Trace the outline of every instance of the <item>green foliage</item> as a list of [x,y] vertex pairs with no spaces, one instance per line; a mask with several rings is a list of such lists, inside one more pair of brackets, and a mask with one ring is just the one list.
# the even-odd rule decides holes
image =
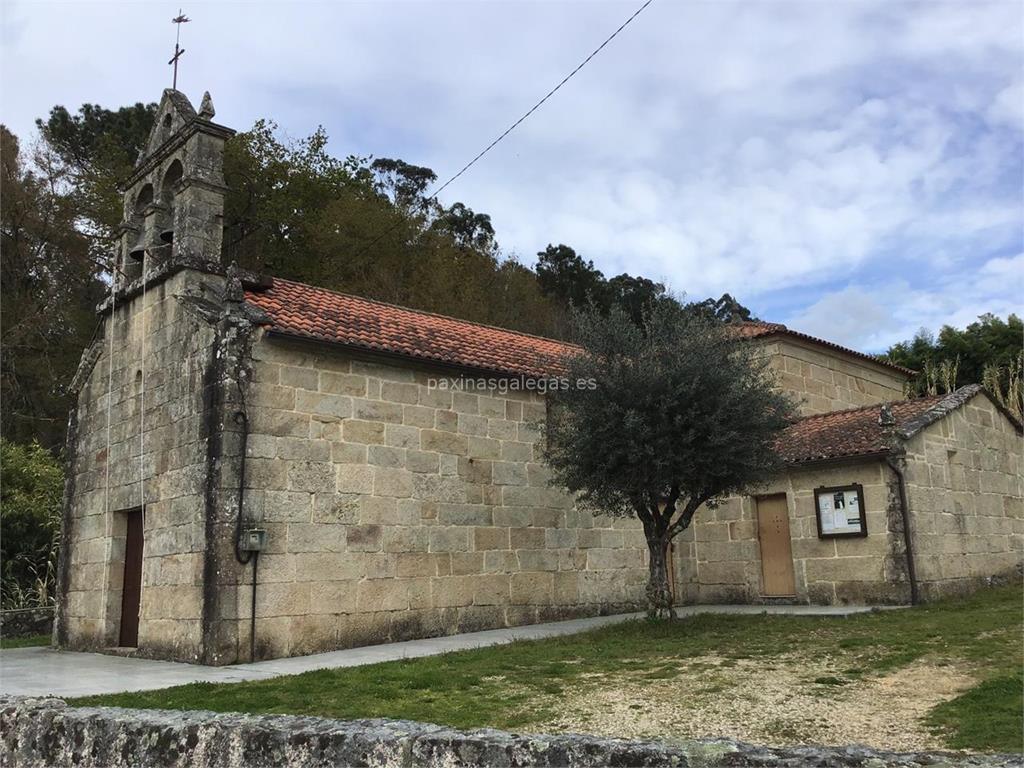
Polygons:
[[7,649],[50,646],[51,642],[51,635],[31,635],[33,636],[15,637],[0,637],[0,649]]
[[950,701],[941,704],[933,710],[928,719],[929,723],[938,729],[947,733],[949,746],[958,749],[985,749],[1006,752],[1021,752],[1024,748],[1024,734],[1022,730],[1022,712],[1024,708],[1024,674],[1019,669],[1016,673],[986,680]]
[[0,125],[0,179],[3,189],[3,205],[0,209],[0,282],[3,286],[3,300],[0,304],[0,347],[0,394],[3,400],[0,428],[4,437],[21,442],[37,440],[52,451],[61,446],[70,402],[66,389],[76,369],[83,348],[88,344],[97,322],[93,310],[103,292],[91,254],[90,239],[78,229],[79,201],[67,170],[43,145],[29,158],[21,152],[17,138]]
[[774,448],[775,439],[796,413],[793,401],[775,387],[767,359],[722,324],[671,302],[655,304],[639,327],[622,307],[613,306],[606,315],[595,309],[577,313],[577,339],[584,352],[569,360],[567,378],[572,387],[554,393],[547,425],[546,459],[556,483],[578,494],[579,503],[601,513],[638,517],[643,525],[650,551],[650,580],[647,592],[652,615],[673,615],[665,571],[665,550],[669,542],[690,524],[697,508],[718,498],[749,490],[775,477],[781,466]]
[[323,281],[322,266],[313,257],[317,250],[319,229],[340,200],[356,207],[361,192],[363,197],[373,195],[369,177],[356,178],[359,160],[339,161],[326,152],[327,137],[321,128],[308,138],[285,144],[275,136],[276,124],[260,120],[251,130],[237,135],[227,144],[224,171],[229,190],[225,206],[225,256],[253,270],[266,271],[281,277],[312,282]]
[[[677,308],[683,305],[667,291],[663,284],[641,277],[635,277],[624,273],[608,280],[591,262],[585,260],[570,247],[563,244],[556,246],[549,244],[544,251],[539,252],[536,266],[537,280],[544,295],[557,299],[561,304],[579,308],[590,307],[604,314],[617,307],[625,312],[637,326],[643,326],[647,315],[657,306],[664,304]],[[716,300],[712,299],[685,304],[685,308],[689,311],[711,320],[722,322],[734,322],[752,319],[751,312],[728,293]]]
[[537,280],[542,292],[565,306],[583,309],[587,307],[606,315],[613,307],[621,308],[638,327],[643,325],[644,317],[656,304],[669,303],[678,306],[678,302],[666,292],[665,286],[643,277],[634,277],[624,273],[608,280],[601,271],[595,268],[592,261],[586,261],[569,246],[562,244],[556,246],[549,244],[544,251],[539,252],[536,267]]
[[117,236],[119,224],[123,217],[122,195],[118,185],[129,176],[153,126],[157,105],[138,103],[113,111],[94,104],[83,104],[74,116],[63,106],[54,106],[46,120],[38,119],[36,123],[42,137],[66,176],[83,231],[89,234],[93,258],[101,262],[108,258]]
[[728,293],[724,293],[718,300],[708,298],[703,301],[690,304],[691,310],[702,313],[711,318],[721,322],[730,323],[754,320],[751,311]]
[[926,329],[922,329],[910,340],[893,345],[882,357],[886,360],[918,371],[918,377],[912,382],[910,394],[932,394],[951,390],[972,383],[985,383],[985,367],[995,367],[999,372],[1000,389],[1005,391],[1024,342],[1024,322],[1015,314],[1010,314],[1006,321],[991,314],[985,314],[962,330],[946,325],[941,329],[937,338]]
[[1006,366],[991,364],[984,367],[982,383],[1001,405],[1009,411],[1020,421],[1024,421],[1024,350]]
[[494,253],[497,248],[494,231],[489,215],[476,213],[462,203],[455,203],[450,208],[441,210],[431,225],[435,232],[450,239],[456,247],[465,250],[475,249],[485,253]]
[[531,273],[501,255],[489,217],[458,202],[446,208],[425,194],[435,177],[432,171],[397,160],[351,157],[339,161],[327,152],[327,135],[320,129],[305,140],[281,141],[272,122],[261,121],[250,131],[237,135],[228,145],[225,161],[226,182],[231,189],[226,205],[225,255],[254,270],[380,300],[537,333],[556,335],[565,324],[557,304],[542,296]]
[[715,323],[671,305],[655,307],[643,328],[636,326],[622,310],[614,309],[606,315],[591,311],[577,314],[577,341],[586,352],[569,361],[569,381],[594,381],[594,387],[573,388],[555,395],[548,431],[548,459],[559,483],[582,494],[582,501],[607,514],[634,515],[662,499],[680,500],[693,507],[715,498],[744,490],[772,478],[779,467],[772,442],[793,414],[793,403],[775,389],[767,365],[750,346]]
[[5,608],[51,604],[53,599],[53,578],[57,555],[64,476],[62,467],[52,454],[38,444],[19,445],[0,438],[0,560],[2,567],[3,604]]
[[680,306],[676,299],[668,295],[664,285],[642,277],[634,277],[627,274],[622,274],[608,280],[606,292],[609,307],[619,307],[637,327],[643,327],[647,316],[659,305],[666,304],[676,308]]
[[94,104],[83,104],[74,116],[63,106],[54,106],[46,120],[38,119],[36,125],[53,149],[59,153],[64,162],[83,168],[100,165],[110,160],[104,155],[105,147],[116,144],[125,163],[134,164],[143,148],[154,123],[157,103],[137,104],[113,111]]
[[[581,634],[358,667],[319,670],[298,675],[232,684],[201,683],[160,690],[90,697],[74,700],[73,705],[212,710],[220,712],[284,713],[349,719],[380,717],[418,720],[463,728],[490,727],[525,730],[563,710],[569,694],[633,691],[646,680],[699,675],[709,680],[705,693],[719,701],[746,695],[744,688],[722,687],[712,673],[726,664],[747,658],[800,673],[808,662],[821,663],[824,655],[840,673],[819,686],[823,706],[839,689],[855,693],[875,678],[921,660],[951,665],[989,681],[977,701],[978,720],[956,723],[962,712],[955,700],[935,709],[936,723],[951,726],[950,746],[979,750],[1019,750],[1021,739],[1020,690],[1002,680],[1021,668],[1022,594],[1019,584],[915,608],[859,614],[845,618],[765,615],[695,615],[682,622],[633,621]],[[681,697],[676,703],[680,720],[706,716],[704,700]],[[797,724],[808,714],[802,705],[778,712],[782,723]],[[989,706],[994,716],[990,729],[981,728],[981,708]],[[662,732],[658,738],[671,739],[682,734]]]
[[607,309],[606,281],[602,272],[595,268],[592,261],[586,261],[569,246],[562,244],[556,246],[549,244],[544,251],[539,252],[536,267],[537,278],[541,291],[547,296],[553,297],[563,304],[570,304],[577,307],[595,306],[603,310]]
[[387,196],[394,205],[412,215],[426,213],[431,203],[426,194],[429,188],[437,179],[436,174],[431,169],[406,163],[401,160],[386,158],[379,158],[370,163],[370,169],[376,177],[376,187],[378,191]]

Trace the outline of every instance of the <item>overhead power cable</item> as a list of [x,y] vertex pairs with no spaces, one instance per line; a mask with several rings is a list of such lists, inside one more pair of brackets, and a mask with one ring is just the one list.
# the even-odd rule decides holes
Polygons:
[[587,64],[621,32],[644,10],[654,1],[647,0],[574,69],[525,113],[520,117],[456,173],[428,196],[435,197],[448,186],[456,180],[522,123],[560,89]]
[[[655,0],[647,0],[579,64],[538,101],[450,178],[425,197],[429,199],[434,198],[466,172],[546,102],[584,67],[648,7]],[[395,228],[396,224],[387,229],[371,241],[362,251],[360,255],[378,242]]]

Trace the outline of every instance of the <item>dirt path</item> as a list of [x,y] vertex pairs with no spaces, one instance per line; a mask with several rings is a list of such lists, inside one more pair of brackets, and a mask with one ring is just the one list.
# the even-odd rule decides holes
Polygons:
[[531,725],[531,730],[587,732],[616,737],[677,738],[722,736],[771,745],[810,743],[837,745],[859,743],[891,750],[918,750],[944,747],[922,724],[921,719],[932,707],[961,693],[976,681],[954,667],[919,662],[887,675],[860,680],[845,675],[828,661],[788,660],[773,667],[760,660],[728,660],[709,656],[680,660],[676,665],[645,673],[616,674],[569,696],[559,708],[565,715]]

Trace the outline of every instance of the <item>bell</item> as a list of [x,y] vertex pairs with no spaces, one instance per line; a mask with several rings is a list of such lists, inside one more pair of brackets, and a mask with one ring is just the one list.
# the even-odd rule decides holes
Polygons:
[[141,262],[145,256],[146,247],[144,242],[144,238],[140,238],[135,245],[130,248],[128,254],[130,258]]
[[173,243],[174,235],[174,231],[172,226],[168,226],[160,231],[159,236],[160,240],[165,244],[169,244]]

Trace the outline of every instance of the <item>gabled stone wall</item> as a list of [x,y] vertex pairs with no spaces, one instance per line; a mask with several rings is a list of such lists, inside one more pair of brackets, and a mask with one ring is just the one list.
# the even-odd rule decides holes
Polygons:
[[1011,423],[983,393],[977,395],[960,407],[925,428],[906,443],[906,479],[918,574],[924,597],[960,592],[974,588],[993,575],[1012,570],[1021,563],[1024,540],[1024,441]]
[[788,338],[774,338],[762,343],[764,352],[777,375],[780,388],[789,393],[799,402],[799,413],[804,416],[904,399],[903,387],[907,376],[887,367],[834,350]]
[[201,656],[205,535],[204,520],[204,485],[206,474],[206,441],[203,432],[204,393],[215,337],[213,326],[185,307],[179,298],[204,286],[216,291],[220,279],[185,270],[116,307],[112,320],[108,310],[104,313],[99,355],[90,356],[75,414],[64,525],[63,580],[57,639],[60,646],[76,649],[101,649],[117,645],[120,620],[125,539],[124,511],[145,505],[142,590],[139,633],[140,651],[147,655],[195,661]]

